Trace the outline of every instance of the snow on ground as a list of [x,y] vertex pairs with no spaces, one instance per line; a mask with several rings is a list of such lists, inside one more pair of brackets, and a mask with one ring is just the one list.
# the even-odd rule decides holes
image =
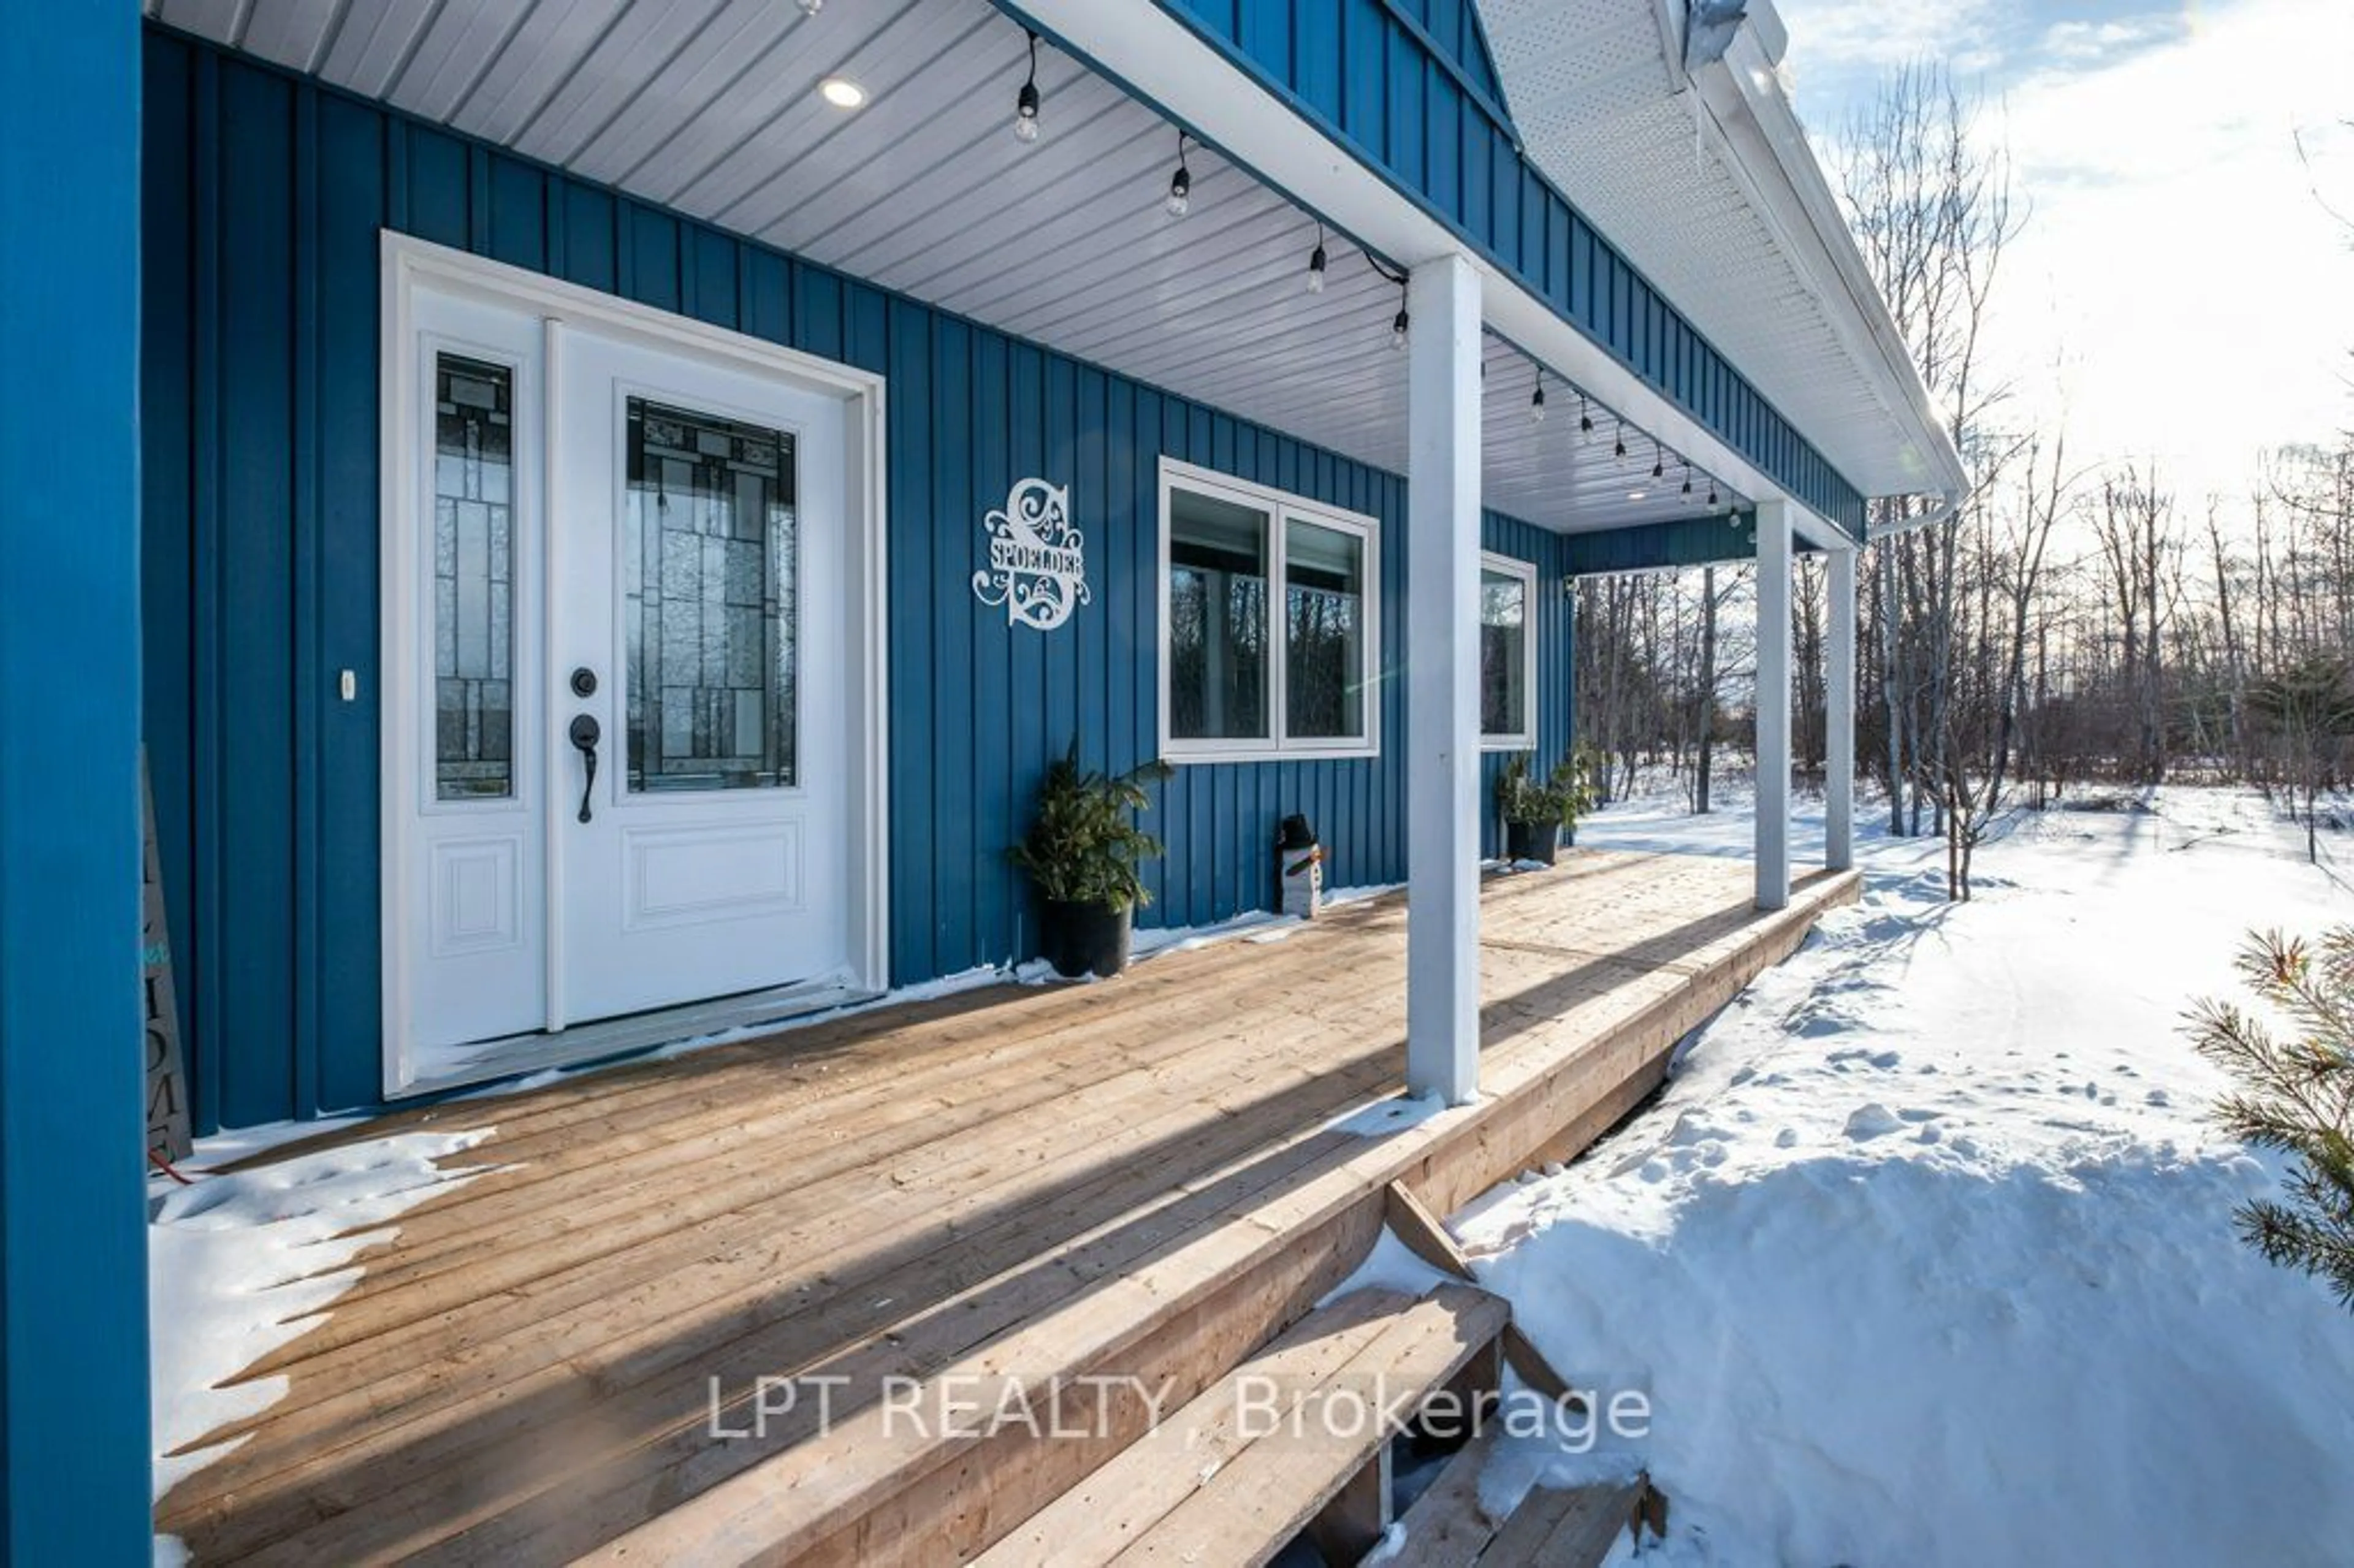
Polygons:
[[[203,1175],[190,1186],[151,1188],[149,1271],[155,1497],[235,1445],[216,1445],[186,1456],[177,1452],[224,1425],[264,1410],[284,1393],[286,1380],[276,1376],[231,1384],[227,1380],[312,1327],[312,1318],[357,1281],[358,1271],[346,1266],[404,1212],[472,1177],[438,1169],[438,1161],[486,1138],[487,1133],[401,1133],[234,1173]],[[277,1140],[232,1133],[199,1141],[192,1168],[228,1162]]]
[[[2253,927],[2310,932],[2354,917],[2354,898],[2252,791],[2163,790],[2124,810],[2024,815],[1979,855],[1977,901],[1942,902],[1942,844],[1865,834],[1866,894],[1695,1035],[1661,1100],[1564,1173],[1500,1188],[1456,1220],[1483,1277],[1576,1385],[1649,1395],[1650,1425],[1557,1462],[1565,1478],[1608,1461],[1646,1465],[1674,1504],[1663,1563],[2300,1563],[2346,1561],[2354,1551],[2354,1323],[2315,1281],[2268,1266],[2235,1239],[2230,1210],[2276,1177],[2204,1119],[2222,1076],[2192,1053],[2178,1024],[2194,998],[2234,992],[2230,959]],[[1671,803],[1616,808],[1581,828],[1582,845],[1748,854],[1752,822],[1744,810],[1693,821]],[[1796,835],[1799,855],[1819,854],[1819,811]],[[1519,1485],[1543,1468],[1521,1451]]]

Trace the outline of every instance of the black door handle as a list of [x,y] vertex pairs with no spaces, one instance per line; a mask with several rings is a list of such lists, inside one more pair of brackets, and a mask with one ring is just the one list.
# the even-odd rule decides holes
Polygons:
[[592,821],[592,798],[598,763],[597,748],[601,736],[599,724],[594,716],[584,713],[575,716],[569,725],[568,735],[571,743],[581,755],[585,765],[584,789],[578,817],[578,821],[585,824]]

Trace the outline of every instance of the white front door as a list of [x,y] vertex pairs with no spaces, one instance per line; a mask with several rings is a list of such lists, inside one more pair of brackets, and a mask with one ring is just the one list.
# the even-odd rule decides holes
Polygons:
[[393,738],[386,854],[402,962],[388,965],[402,1084],[496,1071],[477,1048],[631,1013],[818,980],[853,978],[862,898],[854,895],[862,769],[850,705],[857,691],[853,473],[844,399],[651,332],[607,330],[504,301],[416,291],[405,313],[409,399],[407,502],[387,527],[387,735]]
[[550,625],[554,703],[566,740],[554,853],[557,950],[552,1025],[795,981],[843,968],[850,958],[844,886],[849,777],[843,699],[843,426],[839,402],[650,347],[563,330],[555,334]]

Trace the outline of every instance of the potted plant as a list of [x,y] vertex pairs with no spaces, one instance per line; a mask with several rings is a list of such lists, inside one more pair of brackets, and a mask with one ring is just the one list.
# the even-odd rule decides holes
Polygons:
[[1564,758],[1543,782],[1531,776],[1529,755],[1518,753],[1508,759],[1497,785],[1499,805],[1506,828],[1506,853],[1509,860],[1553,865],[1564,833],[1573,843],[1576,821],[1595,804],[1586,769],[1581,758]]
[[1133,910],[1150,899],[1138,874],[1139,863],[1162,854],[1162,843],[1136,826],[1135,813],[1150,807],[1145,783],[1169,777],[1170,766],[1155,758],[1117,777],[1084,769],[1075,738],[1066,755],[1049,766],[1037,797],[1035,815],[1022,842],[1008,852],[1010,858],[1028,873],[1042,900],[1042,952],[1058,973],[1068,977],[1117,975],[1129,962]]

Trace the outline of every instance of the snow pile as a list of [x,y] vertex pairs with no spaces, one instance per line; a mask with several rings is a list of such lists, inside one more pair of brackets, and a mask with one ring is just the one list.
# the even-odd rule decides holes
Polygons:
[[[249,1365],[308,1330],[314,1315],[353,1286],[360,1271],[347,1266],[362,1250],[391,1235],[387,1228],[400,1213],[467,1181],[481,1171],[443,1171],[438,1162],[484,1139],[489,1128],[467,1132],[395,1134],[237,1173],[203,1175],[188,1187],[158,1188],[148,1237],[155,1497],[159,1499],[183,1478],[233,1447],[233,1442],[173,1457],[225,1424],[259,1414],[284,1393],[287,1379],[273,1376],[220,1387]],[[194,1165],[228,1162],[268,1146],[270,1139],[232,1134],[199,1141]]]
[[[1978,900],[1960,908],[1941,902],[1942,845],[1879,839],[1865,845],[1870,891],[1697,1036],[1661,1102],[1567,1172],[1498,1190],[1457,1220],[1486,1284],[1512,1297],[1522,1324],[1576,1385],[1647,1391],[1655,1414],[1647,1436],[1613,1446],[1648,1467],[1675,1504],[1670,1543],[1649,1558],[1667,1563],[2310,1563],[2354,1543],[2354,1323],[2315,1281],[2272,1268],[2236,1242],[2229,1211],[2275,1176],[2203,1120],[2221,1081],[2179,1033],[2179,1012],[2198,995],[2232,993],[2231,957],[2250,927],[2310,930],[2354,917],[2354,896],[2302,860],[2301,837],[2242,792],[2168,790],[2136,810],[2032,817],[1979,854]],[[1685,822],[1670,808],[1606,812],[1580,834],[1586,844],[1748,853],[1745,816]]]

